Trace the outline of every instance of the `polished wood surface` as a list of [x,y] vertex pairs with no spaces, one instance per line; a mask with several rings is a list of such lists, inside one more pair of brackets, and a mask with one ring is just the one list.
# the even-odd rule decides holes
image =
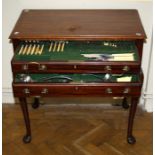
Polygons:
[[29,117],[28,106],[26,100],[26,98],[19,98],[20,103],[22,112],[23,112],[24,119],[26,128],[26,133],[24,137],[25,144],[27,140],[27,136],[28,138],[28,143],[30,139],[31,141],[31,130]]
[[11,35],[10,34],[10,39],[34,39],[39,38],[37,39],[69,40],[101,40],[106,39],[119,40],[124,39],[126,40],[145,39],[146,35],[143,28],[140,20],[139,15],[137,10],[23,10],[23,11]]
[[[100,96],[104,97],[109,96],[140,96],[141,93],[142,81],[133,83],[126,82],[114,83],[94,83],[74,84],[76,83],[70,84],[42,83],[26,83],[13,83],[13,88],[14,96],[16,97],[20,97],[39,96],[45,97],[64,96]],[[130,92],[124,93],[124,92],[127,88],[129,91]],[[45,93],[43,93],[44,91],[45,88],[48,91]],[[111,92],[106,91],[111,88]],[[25,89],[29,91],[25,93]]]
[[[15,52],[17,47],[22,40],[35,40],[33,41],[42,40],[91,40],[131,40],[135,41],[138,51],[140,60],[133,62],[64,62],[51,62],[47,61],[43,62],[14,61],[12,58],[12,69],[14,77],[17,72],[24,73],[85,73],[123,73],[121,74],[130,73],[135,73],[140,74],[141,59],[143,46],[143,43],[146,38],[146,36],[139,17],[137,10],[23,10],[21,15],[14,28],[10,37],[13,43],[14,51]],[[65,85],[45,83],[43,84],[35,83],[37,84],[31,83],[24,83],[18,84],[13,81],[13,86],[14,96],[19,97],[25,97],[21,99],[22,103],[23,114],[25,119],[27,132],[28,134],[29,126],[30,122],[28,118],[28,114],[26,104],[26,97],[31,96],[51,96],[63,96],[72,95],[77,96],[81,95],[86,96],[103,96],[101,97],[110,96],[133,97],[139,98],[140,96],[142,83],[144,82],[142,77],[141,80],[137,82],[133,83],[103,83],[93,85],[89,84],[78,85],[74,84],[63,84]],[[131,139],[127,141],[131,144],[134,144],[134,140],[132,137],[132,133],[133,121],[136,109],[135,105],[137,104],[133,98],[129,116],[128,137]],[[25,143],[30,142],[30,136],[24,140]],[[40,70],[40,65],[45,65],[44,70]],[[123,91],[127,88],[131,88],[129,92]],[[87,145],[88,149],[92,149],[92,145]],[[53,139],[58,139],[54,135]],[[124,70],[124,67],[129,68]],[[60,137],[59,134],[56,136]]]
[[[152,127],[152,113],[147,113],[142,111],[138,107],[135,119],[134,132],[137,137],[137,142],[134,146],[130,145],[126,142],[126,134],[128,115],[128,111],[119,108],[100,106],[98,107],[82,105],[71,105],[69,106],[60,104],[60,106],[52,105],[53,106],[45,105],[40,105],[40,108],[36,110],[32,109],[29,105],[29,110],[30,114],[33,133],[33,141],[29,144],[25,144],[20,140],[24,132],[25,132],[23,116],[19,105],[11,105],[3,104],[3,155],[47,155],[152,155],[152,145],[153,141],[152,138],[153,134]],[[72,102],[76,103],[74,98],[70,99],[62,99],[61,103],[65,103]],[[55,101],[50,103],[58,102],[55,98]],[[86,99],[89,100],[93,99]]]
[[133,135],[133,124],[135,115],[137,108],[137,106],[139,99],[138,97],[132,97],[131,100],[131,105],[129,113],[131,113],[129,115],[130,117],[128,119],[128,131],[127,135],[128,143],[132,143],[131,144],[134,142],[135,144],[136,140],[135,137]]
[[[37,62],[25,61],[18,61],[14,59],[12,59],[11,64],[12,64],[12,68],[15,73],[19,73],[24,72],[31,71],[31,73],[37,73],[41,72],[48,73],[86,73],[135,73],[140,72],[140,66],[141,62],[101,62],[102,61],[90,62],[74,62],[52,61],[41,61]],[[45,65],[47,69],[43,70],[39,70],[39,66],[41,65]],[[124,71],[124,66],[128,66],[130,70]],[[106,68],[106,66],[110,66],[111,70],[109,72]],[[27,65],[27,69],[25,71],[23,68],[24,65]]]

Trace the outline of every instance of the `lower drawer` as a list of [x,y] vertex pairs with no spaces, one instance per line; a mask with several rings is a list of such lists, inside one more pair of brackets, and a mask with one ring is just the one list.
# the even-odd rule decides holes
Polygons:
[[60,96],[68,96],[72,95],[83,96],[139,96],[141,92],[141,84],[139,83],[110,83],[90,84],[48,84],[42,83],[44,84],[38,83],[33,84],[13,83],[13,88],[14,96],[16,97],[20,97],[39,96],[45,97]]

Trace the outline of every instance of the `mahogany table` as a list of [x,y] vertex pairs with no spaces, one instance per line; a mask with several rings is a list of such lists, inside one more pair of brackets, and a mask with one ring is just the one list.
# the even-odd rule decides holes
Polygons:
[[[12,42],[14,51],[14,55],[11,62],[13,75],[13,90],[14,96],[19,98],[24,117],[26,128],[26,134],[23,139],[24,143],[29,143],[31,140],[31,136],[30,121],[28,111],[26,97],[34,97],[35,101],[32,107],[37,108],[39,105],[39,97],[66,96],[91,96],[114,97],[123,97],[123,107],[128,109],[127,98],[131,96],[131,101],[127,134],[127,140],[129,144],[134,144],[136,141],[132,133],[134,117],[139,98],[141,94],[141,90],[143,81],[143,74],[141,69],[141,65],[143,44],[146,38],[146,36],[137,10],[23,10],[9,38]],[[122,57],[116,56],[120,53]]]

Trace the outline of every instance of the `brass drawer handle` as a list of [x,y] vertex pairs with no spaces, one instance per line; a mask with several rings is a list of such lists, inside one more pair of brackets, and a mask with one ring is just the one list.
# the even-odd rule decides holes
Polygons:
[[39,64],[38,62],[31,62],[28,64],[33,64],[38,65],[38,70],[46,70],[47,68],[47,66],[43,64]]
[[26,94],[30,94],[30,90],[27,88],[26,88],[22,91]]
[[111,66],[107,65],[106,67],[105,65],[105,70],[107,71],[111,71],[111,69],[112,71]]
[[124,94],[128,94],[130,92],[130,88],[125,88],[123,92]]
[[77,67],[78,66],[74,65],[74,69],[77,69]]
[[43,65],[39,65],[38,69],[41,70],[42,70],[42,71],[47,69],[46,65],[41,64]]
[[130,70],[129,66],[124,66],[122,70],[127,72],[128,71]]
[[44,88],[41,92],[41,94],[47,94],[48,93],[48,89],[46,88]]
[[111,88],[107,88],[106,91],[106,93],[111,94],[112,93],[112,89]]
[[22,70],[28,70],[28,64],[24,64],[23,66],[22,64]]

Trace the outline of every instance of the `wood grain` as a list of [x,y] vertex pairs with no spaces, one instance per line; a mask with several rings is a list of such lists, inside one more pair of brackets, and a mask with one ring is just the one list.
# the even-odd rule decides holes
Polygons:
[[[141,57],[142,55],[143,43],[146,38],[146,35],[142,26],[137,10],[23,10],[21,15],[14,28],[10,37],[13,43],[14,52],[21,40],[89,40],[134,40],[137,46],[140,58],[140,60],[136,62],[80,62],[75,63],[63,62],[41,62],[47,66],[47,70],[38,71],[38,63],[28,65],[25,70],[22,70],[24,64],[30,63],[32,62],[20,62],[12,60],[12,70],[15,77],[15,72],[24,72],[31,73],[29,72],[48,73],[52,72],[67,73],[90,73],[94,72],[101,73],[123,73],[122,68],[126,65],[130,66],[130,70],[126,72],[140,73]],[[109,128],[109,122],[104,123],[93,121],[97,126],[94,127],[92,123],[88,124],[86,120],[75,123],[76,121],[72,119],[71,120],[59,125],[57,121],[51,123],[51,129],[47,118],[46,122],[42,121],[35,130],[33,128],[35,124],[32,120],[32,129],[34,132],[33,136],[38,138],[38,140],[34,140],[30,146],[30,150],[25,147],[22,148],[18,147],[21,141],[14,141],[13,145],[16,144],[15,154],[19,155],[21,150],[27,154],[38,154],[52,154],[56,155],[67,154],[67,155],[76,153],[80,155],[81,153],[86,154],[103,154],[107,151],[101,151],[108,148],[107,155],[111,150],[115,154],[125,154],[124,145],[127,144],[123,141],[126,139],[122,136],[123,132],[113,137],[112,135],[117,132],[114,127]],[[143,76],[141,80],[135,83],[111,83],[97,84],[93,85],[89,84],[78,85],[74,84],[72,85],[68,84],[64,85],[56,84],[53,85],[49,83],[47,84],[27,84],[23,83],[19,84],[13,83],[14,96],[18,97],[37,96],[52,96],[50,95],[59,96],[73,95],[82,96],[125,96],[140,97],[141,88],[143,81]],[[132,108],[131,115],[132,118],[129,129],[133,126],[132,122],[134,114],[134,108]],[[128,87],[132,90],[128,94],[124,94],[123,90]],[[24,94],[22,90],[29,88],[32,93]],[[110,87],[113,91],[113,93],[105,93],[106,88]],[[47,94],[41,93],[42,90],[47,87],[49,92]],[[109,64],[112,68],[112,70],[108,71],[104,69]],[[134,155],[132,149],[130,153],[129,147],[126,147],[128,153]],[[42,141],[46,141],[44,140],[50,138],[46,143],[47,145],[42,145]],[[68,140],[72,141],[71,146],[68,146]],[[44,153],[43,148],[51,151]],[[36,144],[41,146],[42,149],[35,147]],[[139,154],[143,155],[145,151],[143,149]],[[117,118],[115,114],[111,113],[114,118]],[[101,141],[103,140],[108,141],[108,144]],[[78,131],[78,136],[73,132]],[[83,135],[83,137],[79,137],[79,133]],[[60,141],[62,142],[57,144],[55,142]],[[88,129],[84,129],[87,124]],[[112,138],[111,142],[109,142],[109,138]],[[6,123],[5,126],[7,130],[7,123]],[[50,132],[52,136],[48,136]],[[45,130],[44,126],[48,127]],[[145,141],[144,147],[146,144],[146,139]],[[81,132],[81,126],[83,129]],[[137,136],[139,132],[135,134]],[[116,149],[116,143],[118,147]],[[48,149],[49,145],[51,149]]]
[[146,35],[143,28],[140,20],[139,15],[137,10],[23,10],[19,19],[17,23],[10,36],[10,39],[36,39],[65,40],[103,40],[107,39],[118,40],[126,40],[145,39]]
[[[141,92],[142,83],[140,82],[130,83],[124,82],[120,82],[122,83],[95,83],[89,84],[91,83],[77,84],[71,84],[45,83],[13,83],[13,88],[14,96],[16,97],[20,97],[39,96],[47,97],[62,96],[104,96],[102,97],[111,96],[140,96]],[[126,89],[130,89],[128,93],[124,93],[125,88]],[[47,89],[47,93],[43,93],[41,92],[45,89]],[[111,89],[112,92],[110,93],[107,92],[107,89]],[[25,93],[25,89],[28,89],[29,93]]]
[[[36,62],[24,61],[20,61],[16,60],[13,58],[11,62],[13,72],[17,73],[26,72],[28,71],[34,73],[44,72],[45,73],[135,73],[140,72],[140,62],[100,62],[92,62],[94,61],[88,62],[77,62],[54,61],[42,61]],[[44,70],[39,70],[39,65],[46,65],[46,69]],[[127,71],[123,71],[124,66],[128,66],[129,68],[129,70]],[[23,70],[23,65],[27,65],[28,67],[28,69],[27,70]],[[106,70],[106,66],[110,66],[111,67],[111,71]]]
[[153,155],[152,148],[153,141],[152,138],[152,113],[147,113],[142,111],[138,108],[135,120],[134,132],[137,137],[137,142],[134,146],[130,145],[126,142],[126,132],[128,115],[128,111],[125,111],[119,108],[109,107],[110,108],[102,107],[96,107],[96,108],[89,106],[84,107],[79,105],[77,106],[43,106],[42,104],[38,110],[32,109],[30,105],[29,108],[32,128],[33,132],[33,141],[29,144],[23,144],[21,139],[25,131],[23,117],[19,105],[11,105],[3,104],[3,141],[2,145],[3,149],[3,155],[46,155]]

